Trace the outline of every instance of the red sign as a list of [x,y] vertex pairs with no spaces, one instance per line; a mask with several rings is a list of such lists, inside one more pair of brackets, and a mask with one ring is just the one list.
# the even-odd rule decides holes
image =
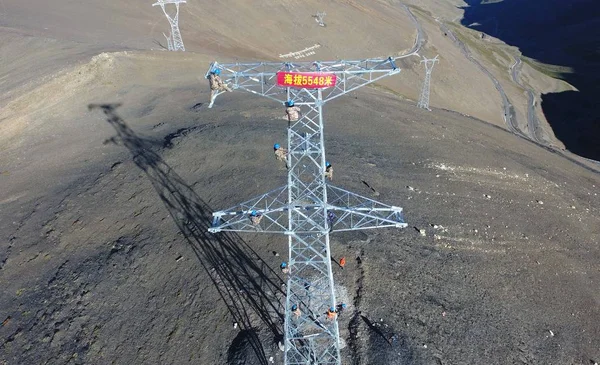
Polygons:
[[335,86],[336,82],[336,75],[331,73],[309,72],[277,72],[277,82],[278,86],[286,87],[305,88],[315,89],[318,88],[326,88]]

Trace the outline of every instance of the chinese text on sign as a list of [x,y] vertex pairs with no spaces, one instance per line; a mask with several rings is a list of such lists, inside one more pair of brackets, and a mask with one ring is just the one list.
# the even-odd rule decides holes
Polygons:
[[277,86],[303,88],[326,88],[335,86],[336,82],[336,75],[332,74],[315,72],[316,73],[304,72],[277,72]]

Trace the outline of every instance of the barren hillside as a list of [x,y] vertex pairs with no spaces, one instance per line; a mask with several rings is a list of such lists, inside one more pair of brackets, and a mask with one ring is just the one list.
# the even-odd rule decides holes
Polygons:
[[[201,77],[211,61],[296,59],[279,56],[319,44],[314,53],[300,60],[402,55],[412,49],[421,25],[426,38],[418,54],[441,57],[434,71],[430,112],[415,108],[424,72],[416,55],[397,60],[403,72],[383,82],[329,103],[325,111],[327,157],[336,165],[335,185],[405,208],[408,229],[332,235],[332,255],[349,259],[345,269],[335,269],[337,295],[350,306],[339,320],[344,364],[424,364],[525,363],[588,364],[600,361],[599,247],[600,237],[600,176],[595,165],[535,143],[509,132],[502,117],[503,103],[493,79],[466,57],[460,46],[444,29],[451,29],[502,86],[516,110],[517,121],[526,133],[527,94],[510,82],[511,48],[492,44],[451,21],[461,13],[453,4],[434,0],[408,6],[418,24],[398,1],[280,1],[245,7],[234,1],[190,1],[182,6],[180,18],[186,53],[162,51],[167,22],[159,10],[142,1],[52,2],[0,1],[1,88],[0,103],[0,364],[258,364],[283,363],[280,349],[283,277],[278,268],[287,251],[286,240],[277,236],[208,234],[211,213],[286,183],[286,171],[273,160],[272,144],[287,139],[281,105],[239,91],[220,96],[211,110],[206,107],[210,92]],[[525,64],[523,73],[527,84],[549,89],[560,86]],[[327,27],[319,27],[311,15],[325,10]]]
[[[367,4],[359,1],[336,1],[325,4],[314,1],[288,1],[273,3],[259,3],[252,6],[242,5],[235,1],[209,2],[192,2],[181,6],[180,27],[188,52],[216,54],[220,60],[275,60],[284,55],[318,45],[313,55],[309,55],[301,60],[346,59],[402,55],[411,48],[417,35],[416,27],[399,1],[374,1]],[[8,88],[19,87],[25,82],[36,83],[40,79],[23,71],[32,68],[53,71],[60,65],[65,68],[71,59],[82,62],[103,50],[161,49],[167,45],[163,35],[169,31],[168,23],[159,9],[139,0],[127,3],[109,2],[98,2],[91,5],[62,1],[32,5],[11,0],[5,0],[4,26],[10,29],[11,47],[5,52],[11,64],[19,64],[18,69],[10,69]],[[419,54],[431,57],[440,52],[442,60],[434,76],[432,105],[455,110],[503,125],[501,100],[490,79],[470,64],[433,21],[431,14],[412,7],[419,21],[424,23],[426,44]],[[418,56],[411,56],[400,63],[404,70],[402,77],[386,82],[386,86],[412,100],[418,99],[423,73]],[[326,12],[326,27],[319,27],[312,16],[318,11]],[[38,56],[19,61],[19,56],[23,50],[33,48]],[[51,41],[26,47],[19,36],[28,41],[42,37]],[[198,65],[199,73],[205,71],[206,65]],[[63,60],[51,61],[58,53]],[[451,14],[446,8],[442,14]],[[469,85],[478,85],[477,90]]]

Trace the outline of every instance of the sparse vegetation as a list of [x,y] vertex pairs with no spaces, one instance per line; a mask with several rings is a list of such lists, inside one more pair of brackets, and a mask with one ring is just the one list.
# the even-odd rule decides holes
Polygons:
[[432,13],[419,7],[414,5],[410,5],[409,7],[410,7],[412,11],[426,17],[433,17]]
[[495,50],[488,48],[490,47],[487,43],[479,42],[477,41],[478,37],[474,34],[474,31],[459,25],[451,23],[448,23],[447,26],[452,28],[453,33],[469,48],[472,53],[481,55],[487,60],[495,66],[499,68],[506,68],[498,60],[495,55]]
[[528,57],[522,56],[521,60],[537,71],[546,75],[552,78],[561,80],[565,80],[564,74],[572,73],[573,72],[572,68],[545,64]]

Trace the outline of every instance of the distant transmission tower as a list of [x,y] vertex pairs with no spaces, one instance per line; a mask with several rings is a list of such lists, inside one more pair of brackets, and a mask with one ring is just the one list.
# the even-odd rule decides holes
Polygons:
[[207,73],[219,69],[224,82],[231,83],[234,90],[239,89],[268,98],[282,104],[289,100],[304,108],[300,119],[288,124],[287,185],[259,196],[226,210],[213,213],[213,222],[209,231],[215,233],[225,231],[261,233],[280,233],[288,237],[289,254],[284,333],[284,365],[341,364],[340,343],[337,318],[328,318],[328,309],[337,307],[331,263],[330,233],[388,227],[406,228],[402,208],[381,203],[329,184],[324,175],[326,164],[324,137],[323,105],[329,101],[384,78],[400,72],[392,58],[349,61],[305,62],[271,62],[224,64],[212,63]]
[[439,62],[437,54],[436,57],[432,59],[428,59],[424,57],[421,63],[425,64],[426,73],[424,82],[422,90],[419,101],[417,106],[427,110],[431,110],[429,107],[430,85],[431,79],[431,75],[435,62]]
[[325,27],[324,18],[326,14],[325,12],[316,12],[318,13],[314,16],[316,21],[317,21],[320,26]]
[[[169,50],[178,51],[178,50],[185,51],[184,43],[183,43],[181,34],[179,28],[178,22],[179,12],[179,3],[186,3],[186,0],[159,0],[151,6],[161,6],[161,7],[171,26],[171,32],[170,37],[167,37],[167,41],[169,46]],[[165,8],[166,4],[176,4],[176,13],[173,19],[167,12]]]

